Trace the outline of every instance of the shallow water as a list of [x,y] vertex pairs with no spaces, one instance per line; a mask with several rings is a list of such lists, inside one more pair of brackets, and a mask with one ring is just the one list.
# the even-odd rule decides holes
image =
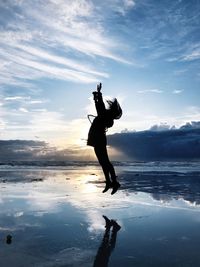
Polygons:
[[[71,169],[66,170],[24,169],[1,170],[0,176],[0,266],[82,266],[86,267],[93,266],[116,266],[200,266],[199,248],[200,244],[200,233],[199,229],[200,223],[200,177],[198,173],[186,172],[182,173],[172,172],[134,172],[127,168],[117,167],[122,187],[115,195],[111,196],[109,192],[102,194],[103,185],[101,170],[97,167]],[[112,221],[109,228],[105,228],[105,220],[103,215],[116,221],[121,228],[116,230]]]

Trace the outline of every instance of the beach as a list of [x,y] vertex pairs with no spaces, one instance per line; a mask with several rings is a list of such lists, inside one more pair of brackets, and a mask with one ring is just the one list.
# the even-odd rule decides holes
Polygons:
[[103,194],[104,182],[102,171],[97,164],[72,164],[68,166],[12,166],[4,165],[0,169],[0,266],[4,267],[11,266],[71,266],[75,267],[104,266],[118,267],[125,266],[200,266],[199,248],[200,244],[200,172],[198,163],[156,163],[132,163],[116,164],[116,169],[121,187],[115,195],[111,195],[109,191]]

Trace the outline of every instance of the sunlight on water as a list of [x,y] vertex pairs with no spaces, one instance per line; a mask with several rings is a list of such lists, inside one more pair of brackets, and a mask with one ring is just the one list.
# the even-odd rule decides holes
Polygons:
[[[89,175],[85,174],[87,175],[80,175],[80,179],[79,177],[80,183],[80,191],[84,193],[96,193],[98,190],[95,184],[91,183],[95,181],[96,181],[96,175]],[[93,197],[92,195],[89,196]]]

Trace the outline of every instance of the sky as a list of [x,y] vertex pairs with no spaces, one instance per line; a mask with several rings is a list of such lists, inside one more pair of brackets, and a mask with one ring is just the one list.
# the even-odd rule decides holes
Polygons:
[[96,114],[91,94],[96,88],[97,83],[102,82],[103,86],[102,91],[106,99],[117,97],[123,109],[123,117],[109,130],[110,134],[133,131],[142,131],[150,129],[169,129],[173,127],[179,128],[187,123],[200,121],[200,63],[200,18],[199,14],[200,6],[200,0],[161,0],[101,0],[45,0],[0,0],[0,140],[32,140],[36,142],[46,142],[54,146],[62,148],[85,147],[88,131],[90,124],[87,118],[87,114]]

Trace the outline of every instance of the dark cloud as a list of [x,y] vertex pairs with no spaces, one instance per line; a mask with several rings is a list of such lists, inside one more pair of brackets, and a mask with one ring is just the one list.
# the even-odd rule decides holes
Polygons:
[[[200,160],[200,122],[192,122],[184,125],[177,129],[174,127],[168,127],[168,125],[160,125],[162,126],[154,125],[148,131],[130,132],[126,130],[119,133],[108,136],[108,144],[119,151],[131,160],[151,161],[158,160],[167,160],[171,161],[180,160]],[[55,147],[53,147],[42,141],[26,140],[0,140],[0,162],[5,163],[13,161],[24,161],[28,162],[36,161],[40,162],[57,161],[70,161],[87,160],[86,155],[80,152],[80,147],[74,146],[70,148],[60,150]]]
[[19,159],[24,160],[30,158],[31,158],[37,155],[37,153],[40,153],[46,149],[46,143],[41,141],[35,141],[29,140],[31,141],[21,140],[0,140],[0,159],[1,161],[10,160],[15,160],[21,158]]
[[59,150],[55,147],[52,147],[48,145],[48,143],[42,141],[26,140],[0,140],[0,162],[3,163],[9,163],[19,161],[23,162],[24,161],[28,162],[39,161],[55,161],[74,160],[78,158],[77,148],[73,147],[68,149]]
[[191,122],[189,124],[189,122],[184,125],[179,128],[181,129],[200,129],[200,121],[195,122],[197,121],[193,121]]
[[119,150],[125,154],[131,159],[136,160],[193,160],[200,159],[200,122],[191,122],[193,123],[188,123],[177,129],[173,127],[169,129],[166,127],[153,126],[150,130],[138,132],[125,132],[112,135],[108,136],[108,141],[111,146]]

